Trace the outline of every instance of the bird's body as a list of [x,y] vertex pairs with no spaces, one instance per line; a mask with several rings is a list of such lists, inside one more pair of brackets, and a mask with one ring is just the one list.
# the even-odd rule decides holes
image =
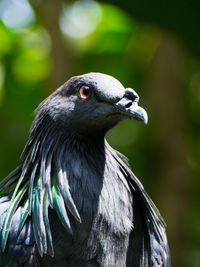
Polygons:
[[125,157],[110,147],[104,137],[106,132],[120,120],[131,116],[136,119],[146,121],[147,117],[145,111],[137,105],[138,97],[132,89],[126,89],[116,80],[110,76],[96,73],[92,73],[74,77],[56,91],[40,105],[37,112],[38,114],[33,124],[28,142],[23,153],[19,167],[1,183],[3,191],[7,190],[9,194],[0,198],[1,253],[0,260],[0,266],[22,266],[97,267],[116,267],[159,266],[170,267],[169,254],[164,222],[155,206],[144,190],[140,182],[133,174],[127,165]]

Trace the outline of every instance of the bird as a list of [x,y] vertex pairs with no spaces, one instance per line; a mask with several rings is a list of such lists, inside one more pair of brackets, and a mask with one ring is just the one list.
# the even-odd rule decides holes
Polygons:
[[94,72],[72,77],[43,101],[35,111],[36,115],[31,127],[29,137],[21,156],[18,167],[7,176],[0,184],[0,266],[5,267],[55,266],[60,267],[142,267],[157,266],[170,267],[170,255],[166,232],[166,225],[160,213],[139,180],[130,169],[127,158],[108,144],[105,137],[106,133],[119,122],[125,119],[140,121],[146,124],[148,120],[147,112],[139,104],[139,95],[131,88],[126,88],[115,78],[106,74]]

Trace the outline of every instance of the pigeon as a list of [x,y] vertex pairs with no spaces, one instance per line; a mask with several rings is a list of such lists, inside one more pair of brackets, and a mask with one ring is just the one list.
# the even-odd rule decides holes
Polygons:
[[112,76],[100,73],[91,72],[87,74],[72,77],[42,102],[36,110],[36,116],[31,127],[29,137],[22,154],[18,167],[7,176],[0,184],[0,267],[30,267],[35,266],[78,267],[140,267],[159,266],[170,267],[170,255],[166,233],[166,225],[158,210],[144,189],[140,181],[132,172],[128,164],[127,158],[109,145],[105,138],[106,133],[120,121],[126,119],[130,119],[147,123],[148,119],[146,111],[138,105],[139,96],[133,89],[124,87],[119,81]]

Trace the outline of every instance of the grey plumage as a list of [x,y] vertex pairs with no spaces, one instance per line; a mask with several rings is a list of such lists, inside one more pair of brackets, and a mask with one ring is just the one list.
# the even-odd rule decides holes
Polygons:
[[36,112],[37,114],[30,131],[30,136],[23,152],[19,167],[0,183],[2,194],[7,195],[0,198],[0,212],[1,246],[0,266],[86,266],[118,267],[149,266],[170,266],[169,252],[165,230],[165,224],[159,212],[145,191],[142,185],[129,168],[125,157],[110,147],[104,138],[107,131],[123,119],[129,118],[147,122],[147,115],[144,109],[138,106],[139,96],[130,88],[125,89],[120,82],[108,75],[97,73],[90,73],[84,75],[73,77],[40,104]]

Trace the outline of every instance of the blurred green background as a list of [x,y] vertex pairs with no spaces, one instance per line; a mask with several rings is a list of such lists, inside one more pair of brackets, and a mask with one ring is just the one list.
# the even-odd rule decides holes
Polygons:
[[146,109],[149,115],[149,122],[147,126],[133,121],[124,121],[108,133],[107,138],[111,145],[123,153],[129,158],[132,169],[142,182],[164,217],[168,226],[168,237],[171,250],[172,266],[195,267],[200,266],[200,128],[200,15],[200,2],[192,0],[160,1],[155,0],[125,1],[112,0],[95,2],[91,0],[84,1],[40,0],[0,0],[0,178],[3,179],[17,164],[25,143],[28,137],[29,128],[34,117],[33,111],[42,100],[71,76],[92,71],[102,72],[112,75],[121,81],[125,87],[132,87],[139,93],[141,105]]

